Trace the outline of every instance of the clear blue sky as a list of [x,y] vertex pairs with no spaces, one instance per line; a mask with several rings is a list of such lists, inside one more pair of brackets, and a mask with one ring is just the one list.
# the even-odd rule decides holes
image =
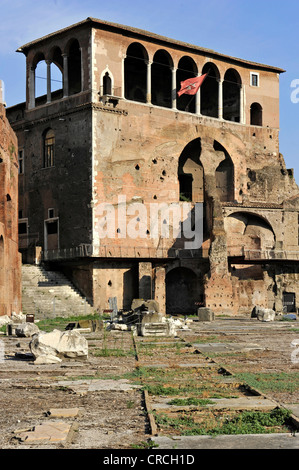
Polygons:
[[299,102],[296,104],[291,102],[291,82],[299,78],[299,59],[298,42],[299,20],[299,0],[146,0],[4,0],[0,0],[0,77],[5,83],[5,96],[8,107],[25,100],[25,56],[15,52],[18,47],[30,41],[82,20],[90,16],[143,29],[175,39],[215,50],[222,53],[283,68],[288,72],[281,75],[280,100],[280,150],[284,157],[288,168],[294,168],[296,180],[299,184],[299,152],[297,139],[299,134]]

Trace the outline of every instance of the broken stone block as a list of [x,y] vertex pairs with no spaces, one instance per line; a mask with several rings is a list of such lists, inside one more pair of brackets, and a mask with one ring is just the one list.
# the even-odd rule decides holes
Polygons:
[[39,358],[39,363],[47,357],[58,362],[56,356],[60,359],[67,358],[82,358],[86,359],[88,356],[88,342],[80,333],[74,330],[63,331],[53,330],[52,332],[48,333],[41,332],[33,337],[32,341],[30,343],[30,349],[36,360]]
[[80,410],[79,408],[69,408],[67,409],[51,409],[45,414],[48,416],[52,418],[70,418],[79,416]]
[[50,423],[42,424],[35,426],[31,429],[23,431],[16,431],[16,437],[27,444],[42,442],[52,442],[61,443],[66,442],[69,433],[71,429],[71,424],[60,422],[56,422],[54,423]]
[[259,321],[266,322],[274,321],[276,316],[275,311],[271,309],[267,309],[259,307],[256,307],[255,314],[256,312],[256,316]]
[[4,326],[10,323],[12,323],[12,321],[11,317],[7,315],[2,315],[4,316],[0,316],[0,327]]
[[146,310],[150,312],[160,313],[159,312],[159,306],[158,302],[154,300],[135,299],[132,301],[131,308],[133,310]]
[[211,309],[203,307],[198,309],[198,320],[201,322],[210,322],[215,320],[215,316],[214,312]]
[[31,337],[35,334],[39,333],[40,330],[39,329],[37,325],[33,323],[21,323],[23,324],[19,324],[15,330],[15,332],[16,336],[21,337]]

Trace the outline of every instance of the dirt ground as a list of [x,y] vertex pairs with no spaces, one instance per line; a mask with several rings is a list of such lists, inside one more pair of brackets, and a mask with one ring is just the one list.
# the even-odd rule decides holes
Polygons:
[[[44,448],[93,449],[129,449],[135,446],[142,447],[151,436],[151,430],[144,399],[144,394],[137,382],[133,380],[136,367],[155,365],[161,363],[174,366],[180,362],[199,362],[208,357],[227,368],[233,373],[256,372],[283,372],[287,374],[295,374],[299,372],[299,364],[292,362],[291,357],[294,347],[290,344],[299,337],[299,330],[295,323],[275,322],[266,325],[257,321],[238,319],[219,319],[211,323],[191,323],[189,330],[179,330],[177,339],[167,348],[144,348],[144,338],[137,337],[134,342],[130,332],[110,331],[108,339],[104,332],[89,333],[85,335],[89,344],[89,359],[84,362],[66,361],[57,365],[35,365],[30,356],[25,356],[30,352],[29,345],[30,339],[11,336],[0,336],[4,349],[4,361],[0,362],[0,449]],[[68,441],[63,443],[49,443],[29,444],[19,438],[20,432],[46,422],[56,422],[46,414],[52,408],[76,408],[80,408],[80,414],[76,418],[61,419],[72,423],[72,432]],[[262,349],[226,353],[200,352],[196,344],[212,344],[222,343],[258,344]],[[267,392],[267,396],[285,404],[299,404],[299,391],[297,386],[290,391],[277,391]],[[151,338],[146,338],[149,344]]]

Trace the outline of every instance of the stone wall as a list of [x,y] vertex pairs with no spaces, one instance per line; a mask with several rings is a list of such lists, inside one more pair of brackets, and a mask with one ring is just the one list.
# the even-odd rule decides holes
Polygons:
[[10,315],[14,312],[19,313],[21,310],[21,262],[20,255],[18,251],[18,173],[17,152],[18,146],[16,137],[8,122],[3,104],[0,104],[0,315]]

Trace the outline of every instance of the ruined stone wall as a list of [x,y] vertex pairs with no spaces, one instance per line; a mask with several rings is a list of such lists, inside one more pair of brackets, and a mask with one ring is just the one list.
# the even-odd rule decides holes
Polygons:
[[18,184],[17,139],[7,120],[4,106],[0,103],[0,315],[10,315],[14,312],[19,313],[21,310],[21,261],[18,249]]

